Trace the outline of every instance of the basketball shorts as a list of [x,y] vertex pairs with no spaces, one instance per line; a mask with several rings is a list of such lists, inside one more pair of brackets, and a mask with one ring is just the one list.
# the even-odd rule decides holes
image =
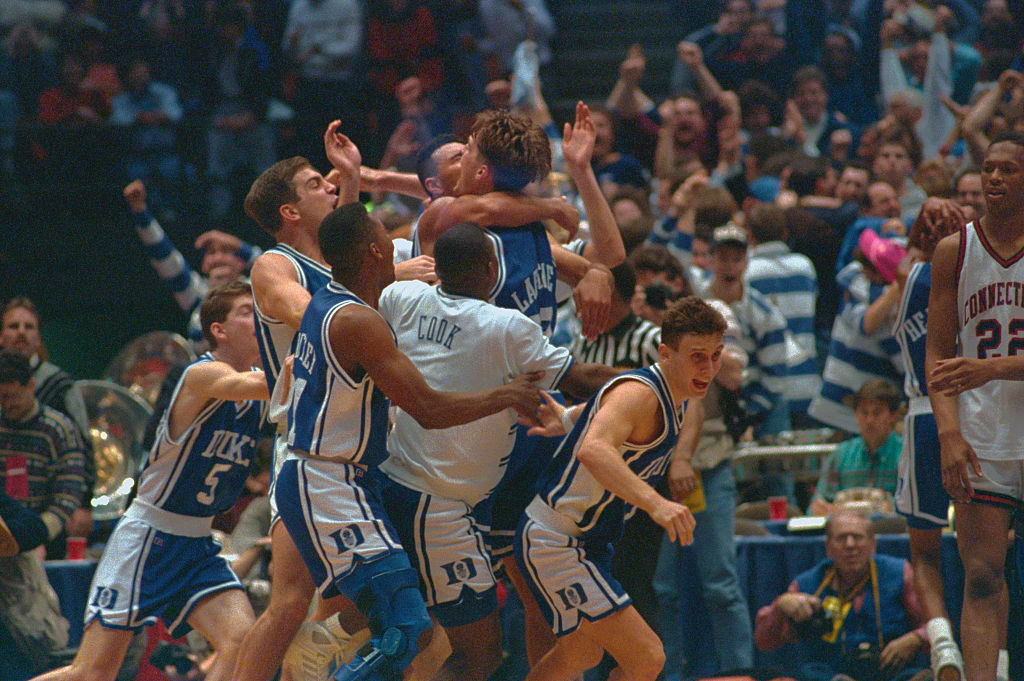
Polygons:
[[327,599],[341,593],[351,598],[356,595],[343,582],[361,565],[379,560],[392,554],[405,554],[395,532],[385,512],[381,500],[381,474],[378,470],[339,462],[318,460],[302,457],[285,461],[277,477],[274,491],[280,515],[322,596]]
[[[85,614],[85,625],[97,619],[104,627],[134,631],[162,619],[173,638],[186,635],[191,628],[186,621],[194,608],[204,598],[223,590],[243,587],[225,559],[219,555],[221,546],[210,536],[210,518],[192,518],[164,512],[136,499],[120,521],[111,536],[93,578]],[[163,528],[154,527],[152,515],[160,516],[155,523]],[[179,533],[164,531],[174,529]]]
[[384,506],[413,565],[419,573],[421,587],[427,607],[443,627],[459,626],[479,621],[497,608],[496,586],[483,528],[477,524],[472,507],[461,501],[449,499],[411,489],[387,478],[382,485]]
[[911,400],[911,407],[905,419],[903,450],[899,459],[895,503],[897,512],[906,517],[909,527],[926,530],[946,527],[948,523],[948,510],[950,499],[942,484],[941,457],[936,422],[929,405],[922,404],[916,409],[915,400]]
[[597,621],[631,605],[632,601],[621,585],[611,574],[612,545],[606,542],[587,542],[570,534],[572,522],[537,499],[527,509],[515,536],[514,554],[520,570],[545,618],[557,637],[577,630],[582,620]]
[[979,478],[968,465],[968,476],[973,488],[972,501],[1006,508],[1011,511],[1017,511],[1024,508],[1024,460],[1001,460],[978,458],[983,476]]

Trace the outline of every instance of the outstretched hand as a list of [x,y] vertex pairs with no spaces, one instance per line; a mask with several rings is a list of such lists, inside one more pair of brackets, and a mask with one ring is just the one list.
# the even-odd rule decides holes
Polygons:
[[542,401],[538,408],[535,419],[530,422],[520,416],[519,423],[530,427],[527,432],[527,436],[552,437],[564,435],[566,431],[562,423],[562,416],[567,408],[554,400],[548,392],[542,391],[541,395]]
[[568,122],[564,125],[562,143],[563,158],[571,172],[578,172],[585,171],[589,166],[593,153],[596,136],[596,127],[592,119],[589,108],[580,100],[576,105],[574,125],[570,126]]
[[146,196],[146,189],[144,183],[140,180],[134,180],[125,187],[123,191],[123,195],[131,211],[137,213],[143,212],[147,209]]
[[362,159],[360,151],[350,139],[338,130],[341,124],[341,120],[334,120],[328,126],[324,136],[325,153],[332,166],[346,176],[354,174],[357,179]]
[[201,234],[196,238],[194,246],[197,250],[202,251],[209,247],[216,248],[220,248],[233,253],[237,252],[242,246],[241,240],[236,236],[217,230],[210,230]]
[[541,391],[533,384],[544,376],[545,371],[537,371],[518,376],[504,386],[506,391],[508,406],[516,411],[524,424],[529,425],[536,424],[536,414],[541,401]]

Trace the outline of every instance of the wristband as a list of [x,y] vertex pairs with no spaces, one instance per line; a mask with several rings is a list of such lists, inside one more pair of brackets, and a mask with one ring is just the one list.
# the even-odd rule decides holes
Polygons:
[[560,419],[561,423],[566,433],[569,433],[573,428],[575,421],[572,417],[571,408],[567,408],[563,410]]

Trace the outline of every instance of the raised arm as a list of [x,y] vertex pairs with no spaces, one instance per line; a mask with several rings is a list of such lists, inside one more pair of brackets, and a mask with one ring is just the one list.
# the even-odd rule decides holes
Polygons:
[[970,152],[973,160],[980,165],[989,142],[985,129],[1005,98],[1005,95],[1024,85],[1024,76],[1015,71],[1007,70],[1000,74],[996,85],[981,96],[965,117],[962,124],[963,134],[969,146]]
[[145,185],[138,179],[124,187],[123,195],[130,210],[133,224],[138,237],[145,247],[151,264],[158,275],[169,287],[175,300],[184,312],[190,313],[199,306],[207,291],[207,283],[199,274],[192,270],[180,252],[169,239],[157,221],[148,211]]
[[624,461],[620,449],[627,442],[650,442],[659,435],[663,426],[663,411],[656,396],[651,388],[637,381],[629,380],[615,385],[606,391],[597,413],[592,419],[576,454],[577,458],[603,487],[628,503],[642,510],[667,531],[670,540],[690,544],[695,523],[691,512],[684,506],[663,497],[651,486],[634,473]]
[[325,153],[337,174],[332,174],[332,182],[338,186],[339,205],[357,201],[359,196],[360,182],[361,153],[354,143],[337,129],[340,127],[340,120],[335,120],[329,124],[324,136]]
[[220,246],[232,252],[244,262],[247,269],[251,268],[258,257],[262,254],[262,250],[257,246],[250,244],[231,234],[218,230],[208,230],[197,237],[194,245],[197,251],[202,251],[209,247],[215,247]]
[[684,41],[678,44],[677,51],[679,61],[689,69],[695,80],[702,96],[707,101],[715,101],[722,97],[724,90],[705,64],[703,52],[698,44]]
[[507,384],[487,391],[467,392],[441,392],[431,388],[412,361],[398,349],[389,326],[375,311],[360,307],[334,315],[330,328],[331,347],[335,355],[346,369],[354,370],[361,367],[392,402],[408,413],[424,428],[445,428],[467,423],[510,408],[529,418],[533,417],[540,402],[539,390],[531,383],[542,376],[538,373],[520,376]]
[[628,119],[634,118],[653,107],[653,102],[639,89],[639,82],[643,76],[646,64],[642,48],[639,44],[634,44],[629,48],[626,59],[622,62],[619,68],[619,77],[607,99],[606,106],[623,118]]
[[370,168],[366,166],[360,166],[359,173],[359,187],[361,192],[391,192],[408,196],[423,200],[430,198],[415,173],[404,173],[388,170],[381,170]]
[[596,132],[588,107],[578,101],[574,125],[564,124],[562,148],[567,170],[574,181],[583,203],[590,227],[591,241],[584,253],[590,259],[612,268],[623,262],[626,256],[621,236],[613,214],[599,185],[591,165]]

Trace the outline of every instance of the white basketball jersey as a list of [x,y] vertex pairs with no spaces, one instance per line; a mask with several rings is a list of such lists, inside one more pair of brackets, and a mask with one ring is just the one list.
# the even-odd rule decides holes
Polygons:
[[[485,301],[451,294],[417,281],[395,283],[383,291],[378,310],[393,328],[399,349],[411,359],[433,389],[444,391],[479,391],[495,388],[524,373],[544,370],[545,376],[536,384],[540,389],[554,389],[573,363],[569,350],[550,345],[538,324],[518,311],[500,308]],[[464,501],[472,506],[487,497],[501,479],[515,440],[517,416],[511,408],[464,425],[443,429],[424,429],[405,411],[393,407],[394,427],[386,440],[390,457],[380,466],[383,471],[402,484],[422,492]]]
[[[959,338],[962,356],[982,359],[1011,356],[1024,352],[1024,249],[1007,260],[1000,257],[989,243],[978,225],[973,222],[962,228],[957,270]],[[995,380],[961,394],[957,400],[961,432],[981,459],[1008,460],[1024,458],[1024,420],[1020,416],[1024,401],[1024,381]]]

